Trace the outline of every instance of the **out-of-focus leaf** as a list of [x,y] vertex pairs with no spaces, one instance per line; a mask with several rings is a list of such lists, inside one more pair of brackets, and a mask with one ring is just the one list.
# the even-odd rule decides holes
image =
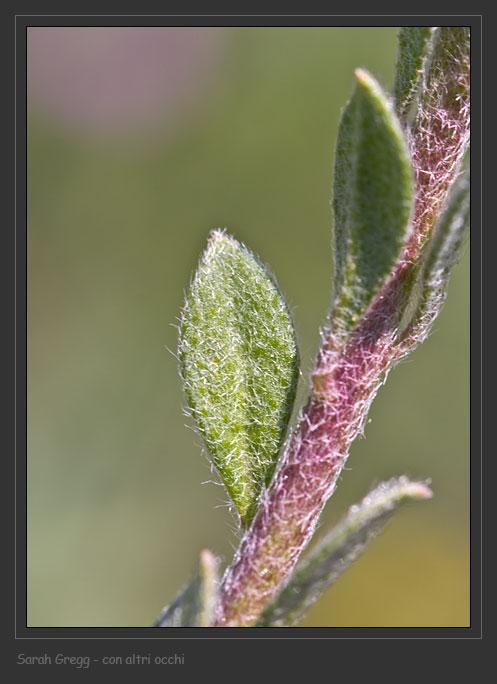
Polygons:
[[289,583],[262,615],[256,626],[290,626],[298,622],[309,608],[365,550],[397,508],[405,502],[423,500],[432,497],[432,492],[424,482],[411,481],[404,477],[399,477],[381,484],[371,492],[357,505],[351,507],[343,519],[325,536],[314,550],[300,562]]
[[203,550],[200,555],[199,566],[191,583],[179,593],[172,603],[165,607],[154,625],[156,627],[188,627],[196,626],[205,627],[210,626],[213,620],[218,583],[218,559],[208,550]]

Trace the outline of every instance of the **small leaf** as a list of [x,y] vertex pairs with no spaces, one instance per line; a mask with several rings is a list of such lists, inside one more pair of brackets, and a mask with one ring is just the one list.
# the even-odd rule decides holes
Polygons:
[[402,131],[390,104],[375,80],[363,70],[356,70],[356,90],[344,110],[340,124],[336,152],[333,207],[335,220],[334,241],[335,267],[335,310],[340,310],[344,334],[352,329],[388,276],[395,264],[406,237],[413,204],[413,178],[409,155]]
[[438,287],[442,287],[448,282],[452,268],[457,263],[469,229],[470,207],[470,173],[468,165],[454,183],[449,192],[445,207],[435,227],[434,235],[430,242],[430,247],[426,259],[423,278],[425,291]]
[[294,402],[299,366],[298,348],[290,312],[274,281],[256,257],[237,241],[220,231],[214,231],[202,258],[183,312],[179,349],[181,372],[188,402],[212,459],[245,525],[249,523],[255,513],[260,492],[269,483],[283,442]]
[[203,550],[200,554],[199,565],[196,573],[190,585],[180,592],[173,602],[164,608],[153,627],[193,627],[197,626],[204,627],[210,626],[213,620],[218,583],[218,559],[208,550]]
[[425,338],[432,323],[438,314],[446,295],[447,288],[453,268],[459,260],[469,230],[470,216],[470,180],[469,157],[461,173],[452,186],[448,194],[444,208],[435,226],[434,232],[427,246],[426,254],[420,265],[420,273],[418,277],[416,302],[411,319],[400,340],[401,344],[405,342],[418,343]]
[[343,519],[323,538],[319,544],[297,567],[290,581],[272,604],[268,607],[259,620],[256,626],[291,626],[298,622],[309,608],[365,550],[397,508],[405,502],[423,500],[432,497],[432,492],[425,483],[412,481],[403,476],[383,483],[371,492],[357,505],[351,507]]
[[407,116],[409,110],[415,110],[418,97],[423,85],[428,63],[431,57],[438,32],[438,27],[433,27],[410,26],[402,27],[399,33],[399,43],[394,90],[395,99],[397,111],[399,115]]

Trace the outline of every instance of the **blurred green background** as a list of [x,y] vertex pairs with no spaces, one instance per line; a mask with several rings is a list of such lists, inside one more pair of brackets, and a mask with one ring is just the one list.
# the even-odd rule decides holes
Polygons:
[[[396,28],[359,28],[28,29],[28,626],[148,626],[190,576],[201,548],[209,547],[228,563],[239,538],[221,487],[202,483],[213,478],[196,434],[184,426],[182,394],[174,356],[177,320],[191,276],[210,229],[223,226],[254,250],[272,269],[294,312],[302,352],[304,379],[309,374],[330,298],[331,262],[331,214],[329,205],[334,145],[340,112],[353,88],[353,71],[358,65],[368,69],[390,89],[396,52]],[[467,251],[451,282],[448,301],[428,341],[394,371],[374,402],[365,438],[355,443],[337,490],[323,514],[322,531],[377,482],[398,474],[432,478],[435,499],[403,509],[364,555],[308,613],[306,626],[464,626],[469,624],[469,260]]]

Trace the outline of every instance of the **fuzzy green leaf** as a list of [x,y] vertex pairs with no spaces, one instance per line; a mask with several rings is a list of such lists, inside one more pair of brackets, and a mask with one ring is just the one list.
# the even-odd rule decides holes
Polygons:
[[444,285],[448,282],[452,268],[457,263],[469,229],[470,207],[470,173],[468,164],[454,183],[448,194],[446,204],[436,225],[434,233],[426,259],[423,278],[425,290]]
[[390,104],[377,82],[363,70],[356,70],[356,90],[344,110],[340,124],[336,152],[333,206],[334,212],[335,310],[340,312],[345,334],[352,329],[390,273],[395,264],[406,237],[413,204],[413,178],[409,155],[402,131]]
[[410,340],[414,342],[423,341],[433,321],[437,316],[445,297],[452,270],[459,260],[469,230],[470,216],[470,181],[469,158],[467,158],[463,170],[450,189],[442,212],[435,226],[434,233],[427,247],[426,253],[420,265],[420,273],[417,284],[417,303],[411,322],[404,332],[401,341]]
[[319,544],[298,566],[289,583],[262,615],[256,626],[290,626],[296,624],[303,616],[307,610],[341,575],[365,550],[397,508],[405,502],[422,500],[432,497],[432,492],[425,483],[411,481],[404,477],[400,477],[381,484],[371,492],[357,505],[351,507],[343,519],[323,538]]
[[269,483],[284,439],[294,401],[299,369],[299,358],[295,332],[289,310],[273,279],[254,255],[234,239],[220,231],[215,231],[201,260],[183,312],[179,349],[182,378],[189,405],[214,463],[245,525],[249,523],[255,513],[260,492]]
[[207,627],[213,622],[215,603],[219,581],[218,572],[218,559],[208,550],[203,550],[200,555],[198,568],[192,581],[185,589],[180,592],[173,602],[164,608],[153,627]]
[[399,35],[398,57],[396,67],[394,91],[397,113],[405,115],[411,107],[415,107],[418,97],[431,56],[438,32],[437,27],[426,27],[414,26],[401,28]]

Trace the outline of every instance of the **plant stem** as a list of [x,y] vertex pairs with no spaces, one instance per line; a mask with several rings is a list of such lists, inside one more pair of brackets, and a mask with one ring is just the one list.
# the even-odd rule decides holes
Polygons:
[[[411,122],[403,121],[411,153],[415,177],[416,201],[410,236],[395,268],[351,334],[344,335],[339,308],[331,315],[313,375],[310,395],[300,417],[299,423],[283,456],[270,486],[263,496],[258,514],[243,538],[232,564],[225,573],[220,590],[214,626],[252,626],[273,597],[286,585],[302,551],[310,540],[324,505],[333,492],[340,473],[346,461],[351,442],[362,430],[371,403],[390,369],[414,345],[411,337],[406,345],[396,344],[406,297],[407,284],[416,278],[423,249],[432,233],[449,188],[459,172],[461,161],[469,142],[469,29],[462,27],[443,27],[439,31],[428,73],[424,79],[425,90],[418,100],[418,109]],[[419,341],[426,331],[418,330]]]

